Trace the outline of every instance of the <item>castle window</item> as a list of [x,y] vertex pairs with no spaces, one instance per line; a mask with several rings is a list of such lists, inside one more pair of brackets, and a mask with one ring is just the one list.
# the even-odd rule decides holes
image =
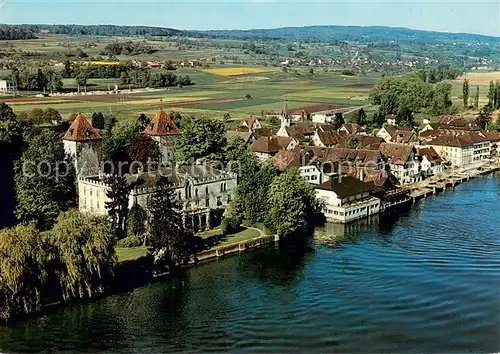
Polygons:
[[210,199],[207,197],[205,200],[205,207],[208,207],[206,208],[210,207]]
[[195,188],[195,197],[198,197],[198,188]]
[[222,197],[218,196],[220,197],[217,197],[217,206],[222,206]]

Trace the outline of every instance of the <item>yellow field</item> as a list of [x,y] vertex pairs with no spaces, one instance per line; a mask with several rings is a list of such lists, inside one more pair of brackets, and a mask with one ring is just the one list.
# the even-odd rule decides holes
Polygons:
[[256,74],[272,72],[274,70],[270,69],[263,68],[247,67],[236,67],[232,68],[221,68],[207,69],[206,72],[213,74],[224,76],[234,76],[252,74]]
[[148,105],[158,103],[156,104],[171,102],[192,102],[205,100],[211,98],[209,97],[174,97],[176,96],[169,97],[167,96],[160,99],[160,98],[153,99],[137,100],[131,100],[129,101],[125,100],[120,102],[126,105]]
[[367,92],[351,91],[344,91],[322,90],[317,90],[313,91],[296,92],[289,94],[289,96],[299,98],[344,98],[363,97],[367,97]]
[[88,62],[83,62],[86,63],[88,65],[105,66],[115,66],[120,65],[120,62],[118,61],[90,61]]
[[489,85],[489,82],[492,81],[497,82],[495,81],[500,80],[500,71],[494,71],[490,72],[471,72],[467,73],[456,80],[454,81],[462,83],[464,79],[468,79],[470,85]]

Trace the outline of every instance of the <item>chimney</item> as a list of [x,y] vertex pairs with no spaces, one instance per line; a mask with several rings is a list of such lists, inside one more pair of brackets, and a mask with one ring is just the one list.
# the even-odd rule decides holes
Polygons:
[[362,168],[360,168],[359,177],[360,180],[363,181],[364,181],[364,169]]

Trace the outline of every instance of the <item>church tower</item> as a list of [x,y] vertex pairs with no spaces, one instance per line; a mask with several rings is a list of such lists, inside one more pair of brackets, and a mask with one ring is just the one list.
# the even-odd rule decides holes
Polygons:
[[281,128],[290,127],[291,125],[291,119],[288,108],[288,103],[289,102],[285,101],[284,106],[282,113],[281,120]]
[[63,138],[64,147],[66,154],[70,157],[73,162],[77,176],[95,176],[100,174],[100,151],[102,138],[98,131],[92,127],[91,123],[86,118],[82,113],[78,114],[66,133]]
[[175,124],[169,115],[161,108],[160,108],[150,123],[142,133],[148,136],[158,144],[161,155],[161,164],[166,166],[168,165],[173,166],[175,161],[174,151],[175,141],[182,133],[182,132]]

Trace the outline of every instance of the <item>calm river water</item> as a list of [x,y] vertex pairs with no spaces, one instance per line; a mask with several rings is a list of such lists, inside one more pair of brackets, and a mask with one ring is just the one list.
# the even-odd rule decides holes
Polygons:
[[500,176],[490,175],[458,186],[455,191],[424,200],[398,216],[386,217],[370,224],[356,223],[347,228],[331,225],[317,231],[313,239],[302,243],[268,247],[190,268],[178,279],[155,284],[90,303],[73,305],[58,309],[40,318],[33,318],[0,329],[0,352],[59,351],[95,352],[99,351],[188,352],[224,351],[289,352],[498,352],[500,348]]

